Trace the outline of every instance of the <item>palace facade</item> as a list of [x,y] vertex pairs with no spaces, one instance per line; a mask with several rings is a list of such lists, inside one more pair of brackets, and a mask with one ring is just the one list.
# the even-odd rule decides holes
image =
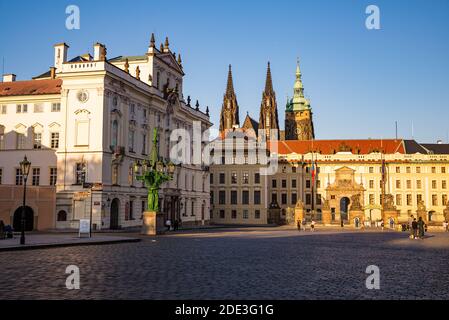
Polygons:
[[[449,145],[440,143],[426,144],[404,139],[316,140],[310,102],[305,98],[300,68],[297,64],[293,98],[287,100],[285,112],[285,130],[270,136],[269,131],[279,129],[277,106],[272,83],[270,65],[268,65],[265,89],[263,91],[259,122],[247,115],[242,125],[227,118],[230,113],[233,119],[238,119],[238,108],[230,70],[228,77],[227,92],[231,90],[235,108],[230,108],[225,98],[220,119],[230,125],[222,127],[221,134],[215,142],[215,149],[222,149],[223,155],[211,168],[210,180],[211,190],[211,221],[218,224],[248,224],[263,225],[269,223],[294,223],[298,219],[314,220],[325,225],[339,225],[343,223],[358,227],[382,221],[388,226],[394,227],[407,221],[411,215],[420,216],[430,225],[440,225],[445,220],[449,220]],[[251,151],[257,141],[261,141],[261,135],[267,136],[269,153],[278,159],[277,169],[271,174],[262,174],[268,165],[260,161],[260,154],[254,155]],[[277,136],[281,139],[272,139]]]
[[[211,125],[208,109],[201,111],[198,101],[192,106],[190,97],[185,98],[183,94],[183,79],[184,73],[180,54],[176,56],[170,48],[168,39],[157,49],[153,34],[146,53],[136,56],[121,56],[108,59],[106,45],[96,43],[93,49],[94,55],[84,54],[69,59],[69,46],[64,43],[54,45],[54,64],[48,71],[28,81],[16,81],[15,75],[4,75],[0,88],[0,219],[19,230],[23,187],[23,177],[18,164],[26,154],[32,165],[28,180],[27,215],[27,229],[77,228],[80,219],[92,217],[94,229],[114,229],[141,225],[142,212],[146,209],[146,191],[141,182],[136,181],[133,170],[134,161],[146,159],[152,147],[152,128],[159,128],[159,141],[158,145],[160,156],[169,160],[171,144],[170,133],[176,129],[184,129],[192,134],[195,121],[204,133]],[[206,167],[187,161],[177,165],[173,180],[165,183],[160,193],[160,202],[166,218],[179,219],[184,225],[209,223],[209,174]]]

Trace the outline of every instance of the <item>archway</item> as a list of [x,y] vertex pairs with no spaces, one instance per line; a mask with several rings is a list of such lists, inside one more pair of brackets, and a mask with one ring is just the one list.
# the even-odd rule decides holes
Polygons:
[[[31,207],[25,206],[25,231],[32,231],[34,228],[34,213]],[[14,231],[19,232],[22,230],[22,213],[23,207],[21,206],[21,207],[17,208],[15,212],[14,211],[13,221],[13,225]]]
[[110,210],[110,229],[119,229],[119,213],[120,203],[119,199],[116,198],[112,200]]
[[341,220],[343,221],[347,221],[348,219],[348,215],[350,200],[348,197],[342,197],[340,201],[340,212]]
[[431,222],[432,220],[432,216],[434,215],[435,211],[429,211],[428,214],[428,221]]

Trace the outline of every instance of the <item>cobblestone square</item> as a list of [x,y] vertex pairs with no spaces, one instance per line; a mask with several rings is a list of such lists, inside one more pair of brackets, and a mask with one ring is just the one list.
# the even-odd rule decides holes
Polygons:
[[[94,246],[85,246],[0,253],[0,274],[4,285],[0,286],[0,299],[278,299],[282,300],[299,299],[449,299],[449,233],[431,233],[425,240],[409,240],[406,233],[362,231],[332,231],[302,232],[280,228],[237,228],[231,229],[193,231],[166,235],[155,238],[145,237],[141,242]],[[364,272],[369,264],[380,267],[380,290],[367,290],[364,284],[368,275]],[[67,265],[77,265],[80,270],[80,290],[67,290],[65,284],[67,276],[65,272]]]

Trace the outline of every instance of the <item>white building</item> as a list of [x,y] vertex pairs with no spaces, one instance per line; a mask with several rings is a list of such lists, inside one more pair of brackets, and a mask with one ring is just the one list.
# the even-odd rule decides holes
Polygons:
[[[19,165],[25,154],[32,163],[29,179],[30,190],[27,205],[28,229],[65,228],[77,228],[80,218],[89,218],[91,213],[94,227],[100,229],[128,227],[141,225],[141,216],[146,207],[146,190],[133,174],[134,161],[146,159],[151,149],[153,128],[159,128],[159,151],[161,157],[168,159],[170,150],[170,132],[180,128],[192,133],[194,121],[199,122],[204,133],[211,125],[208,113],[190,105],[190,98],[184,99],[182,91],[184,74],[180,57],[176,58],[169,48],[168,40],[156,50],[153,34],[147,53],[141,56],[107,58],[105,46],[98,43],[94,45],[94,56],[87,54],[68,60],[69,46],[65,43],[54,45],[54,65],[49,71],[29,81],[15,81],[15,75],[5,75],[0,88],[0,219],[14,225],[14,216],[18,219],[22,193]],[[183,225],[209,223],[209,181],[207,169],[202,166],[183,163],[177,167],[172,181],[165,183],[160,193],[162,211],[168,217],[182,221]],[[92,189],[82,182],[94,185]]]

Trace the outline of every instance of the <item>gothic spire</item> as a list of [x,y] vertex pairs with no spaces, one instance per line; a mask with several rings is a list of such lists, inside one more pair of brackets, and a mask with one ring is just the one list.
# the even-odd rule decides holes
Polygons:
[[227,82],[226,95],[228,96],[235,95],[234,91],[233,84],[232,72],[231,65],[229,65],[228,78]]
[[155,37],[153,32],[151,35],[150,43],[150,47],[152,48],[155,48]]
[[271,75],[270,62],[268,62],[267,73],[266,77],[265,92],[267,94],[271,94],[273,91],[272,77]]
[[299,62],[299,57],[297,60],[296,74],[296,78],[294,88],[294,99],[295,97],[300,98],[304,98],[304,89],[301,76],[302,76],[301,74]]

